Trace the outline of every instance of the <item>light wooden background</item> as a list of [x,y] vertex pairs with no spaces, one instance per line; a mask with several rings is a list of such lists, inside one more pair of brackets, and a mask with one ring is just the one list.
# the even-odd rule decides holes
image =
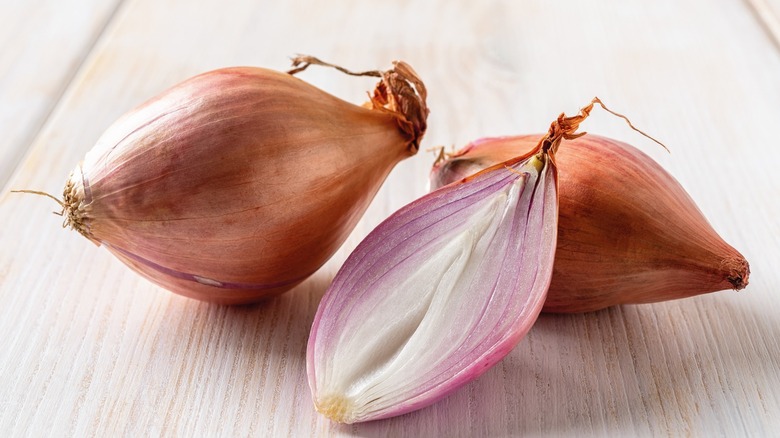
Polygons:
[[[0,239],[0,435],[5,436],[536,436],[731,436],[776,434],[780,423],[780,201],[780,40],[776,41],[780,0],[538,1],[362,1],[0,0]],[[260,306],[228,309],[179,297],[151,285],[76,233],[63,231],[50,200],[8,193],[9,189],[30,188],[59,193],[67,176],[107,126],[123,112],[186,77],[221,66],[253,65],[284,69],[293,53],[313,54],[355,69],[386,68],[392,59],[405,59],[417,69],[430,90],[430,129],[422,146],[462,144],[482,136],[542,132],[560,111],[574,112],[595,94],[671,147],[672,155],[627,129],[620,121],[595,111],[585,129],[631,142],[661,162],[682,182],[718,231],[750,260],[753,275],[748,289],[653,305],[621,307],[584,315],[541,317],[527,338],[495,368],[450,397],[426,409],[394,419],[355,426],[335,425],[314,413],[305,376],[304,352],[309,328],[319,300],[339,266],[364,235],[391,212],[424,193],[432,154],[421,153],[398,166],[344,247],[321,271],[290,293]],[[312,69],[300,77],[348,100],[361,103],[374,80],[347,77],[332,71]]]

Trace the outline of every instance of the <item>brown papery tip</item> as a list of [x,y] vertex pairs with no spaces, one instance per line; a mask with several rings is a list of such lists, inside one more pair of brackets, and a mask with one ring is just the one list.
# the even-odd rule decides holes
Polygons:
[[732,257],[723,260],[721,263],[723,271],[728,272],[727,280],[732,284],[734,290],[742,290],[748,285],[750,273],[749,263],[742,257]]
[[554,155],[562,140],[571,140],[586,135],[586,132],[577,133],[580,124],[588,118],[595,104],[598,104],[603,109],[616,117],[621,118],[628,124],[630,128],[651,140],[660,145],[668,152],[670,151],[663,143],[634,126],[629,118],[608,108],[598,97],[594,97],[589,104],[581,108],[577,115],[568,117],[562,112],[558,117],[551,125],[547,133],[539,142],[538,149],[545,153],[550,152]]
[[415,154],[419,148],[419,144],[427,129],[427,118],[430,111],[427,106],[427,90],[417,74],[410,65],[402,61],[393,61],[394,68],[384,73],[382,82],[378,83],[371,100],[376,108],[385,108],[395,115],[399,127],[410,139],[410,151]]
[[304,55],[299,55],[291,59],[293,68],[286,73],[293,75],[306,69],[311,65],[317,65],[330,67],[349,75],[356,76],[365,76],[381,78],[370,98],[370,108],[390,113],[394,116],[400,129],[409,140],[410,153],[414,154],[418,151],[420,142],[427,128],[427,119],[429,112],[427,105],[427,90],[419,76],[410,65],[403,61],[394,61],[391,69],[386,71],[372,70],[360,72],[354,72],[337,65],[322,61],[315,57]]

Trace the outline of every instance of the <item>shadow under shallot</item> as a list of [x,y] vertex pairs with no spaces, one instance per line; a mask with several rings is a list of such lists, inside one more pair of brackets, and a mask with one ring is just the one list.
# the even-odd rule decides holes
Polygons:
[[434,405],[399,417],[355,425],[334,425],[340,432],[360,437],[425,436],[512,436],[535,435],[591,436],[614,435],[648,436],[669,435],[716,435],[727,429],[761,430],[769,421],[770,409],[764,401],[770,391],[757,384],[748,386],[740,376],[751,375],[753,382],[774,382],[780,367],[780,346],[760,339],[780,339],[780,325],[763,315],[716,295],[649,305],[625,306],[579,315],[542,315],[528,336],[503,360],[485,374]]
[[[178,296],[172,296],[162,318],[166,322],[157,325],[150,362],[139,366],[140,379],[154,383],[145,388],[145,394],[133,401],[133,410],[146,409],[152,405],[161,412],[168,412],[161,421],[162,429],[202,430],[204,424],[214,425],[216,421],[225,422],[218,429],[236,435],[265,436],[290,435],[297,420],[315,418],[306,375],[306,346],[311,325],[319,303],[332,278],[321,273],[317,273],[289,292],[253,305],[227,306],[202,302]],[[183,400],[192,398],[202,400],[185,418],[171,413],[181,412]],[[189,394],[187,397],[169,397],[164,393],[172,391]],[[260,411],[285,421],[272,421],[266,416],[256,416]],[[307,413],[298,417],[299,412]]]
[[[759,419],[770,414],[761,385],[746,386],[737,376],[751,375],[751,382],[776,382],[780,365],[780,347],[771,339],[780,339],[780,326],[776,320],[719,294],[657,304],[616,307],[592,313],[572,315],[542,315],[524,340],[505,358],[479,378],[427,408],[398,417],[354,425],[334,424],[314,411],[307,382],[305,354],[309,331],[318,305],[332,278],[319,272],[292,291],[256,305],[239,307],[217,306],[175,296],[164,311],[166,323],[158,325],[151,362],[142,366],[145,380],[159,382],[144,389],[146,394],[134,403],[152,405],[164,412],[181,412],[180,400],[163,395],[173,387],[206,402],[186,420],[165,417],[162,427],[197,427],[200,422],[224,419],[220,430],[240,435],[289,436],[315,431],[365,437],[421,436],[616,435],[648,436],[688,434],[699,435],[718,434],[725,422],[742,421],[746,430],[762,430]],[[743,405],[752,415],[734,415]],[[264,413],[248,422],[245,416]]]

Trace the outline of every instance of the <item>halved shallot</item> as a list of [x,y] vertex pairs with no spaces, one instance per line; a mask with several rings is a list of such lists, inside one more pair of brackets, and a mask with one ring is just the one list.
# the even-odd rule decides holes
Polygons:
[[556,150],[563,139],[571,139],[598,99],[594,100],[575,117],[560,116],[533,150],[522,156],[495,165],[476,174],[432,192],[397,211],[368,235],[344,263],[320,304],[311,331],[307,353],[308,378],[316,409],[334,421],[349,423],[392,417],[429,405],[485,372],[512,350],[532,326],[542,308],[553,270],[558,216]]

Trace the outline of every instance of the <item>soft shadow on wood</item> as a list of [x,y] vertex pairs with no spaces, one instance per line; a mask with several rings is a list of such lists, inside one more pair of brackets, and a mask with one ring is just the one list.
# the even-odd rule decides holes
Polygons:
[[[186,324],[190,337],[198,337],[204,342],[214,342],[213,348],[226,348],[243,346],[242,354],[257,355],[281,353],[277,349],[282,346],[297,350],[306,343],[311,325],[319,302],[333,277],[317,273],[289,292],[255,304],[238,306],[226,306],[186,299],[181,307],[171,306],[167,311],[185,314],[179,316],[189,320]],[[180,327],[168,326],[165,330],[179,330]],[[264,345],[269,347],[263,351],[258,350]],[[213,336],[216,331],[220,336]]]
[[[309,332],[319,301],[333,278],[326,274],[318,273],[291,291],[258,304],[249,306],[221,306],[173,296],[155,328],[154,351],[149,362],[142,365],[143,380],[159,382],[159,387],[147,388],[148,397],[156,400],[169,391],[188,395],[172,399],[172,403],[194,396],[203,397],[211,412],[227,421],[237,421],[237,425],[250,425],[249,434],[259,436],[272,436],[290,434],[300,418],[312,419],[315,415],[311,402],[306,375],[305,354]],[[235,409],[246,410],[246,416],[253,412],[265,412],[264,416],[250,419],[236,417]],[[165,427],[177,427],[182,422],[167,414],[162,422]],[[164,409],[176,412],[176,406],[165,407],[162,401]],[[269,422],[269,416],[276,419]]]
[[[772,346],[752,344],[746,337],[780,338],[780,327],[748,308],[712,297],[702,300],[685,300],[653,305],[627,306],[581,315],[543,315],[525,340],[506,358],[482,377],[428,408],[396,418],[349,426],[334,426],[342,433],[365,437],[382,437],[403,434],[421,436],[511,436],[549,434],[566,436],[616,434],[663,435],[701,432],[720,425],[735,415],[733,408],[741,399],[760,400],[762,395],[741,396],[733,394],[731,388],[740,387],[739,376],[751,375],[756,382],[772,382],[780,351],[768,351]],[[759,407],[749,408],[753,414],[770,415]]]
[[[225,307],[176,298],[164,309],[166,322],[157,326],[153,363],[145,364],[145,371],[166,387],[189,393],[205,386],[211,391],[227,391],[226,395],[210,398],[219,411],[238,405],[269,414],[280,421],[253,420],[253,432],[270,436],[305,429],[325,429],[338,434],[369,437],[392,436],[456,436],[581,435],[629,434],[636,435],[702,434],[702,428],[718,426],[723,419],[734,417],[733,407],[747,400],[761,400],[762,394],[735,395],[732,388],[743,388],[738,377],[750,375],[753,381],[771,383],[780,364],[778,346],[761,340],[780,338],[780,326],[771,318],[735,300],[713,296],[651,305],[627,306],[581,315],[543,315],[515,350],[480,378],[426,409],[391,419],[353,425],[335,425],[313,411],[306,377],[305,354],[310,327],[320,300],[332,278],[318,273],[293,291],[255,306]],[[761,416],[762,405],[750,408]],[[763,391],[760,385],[743,391]]]

